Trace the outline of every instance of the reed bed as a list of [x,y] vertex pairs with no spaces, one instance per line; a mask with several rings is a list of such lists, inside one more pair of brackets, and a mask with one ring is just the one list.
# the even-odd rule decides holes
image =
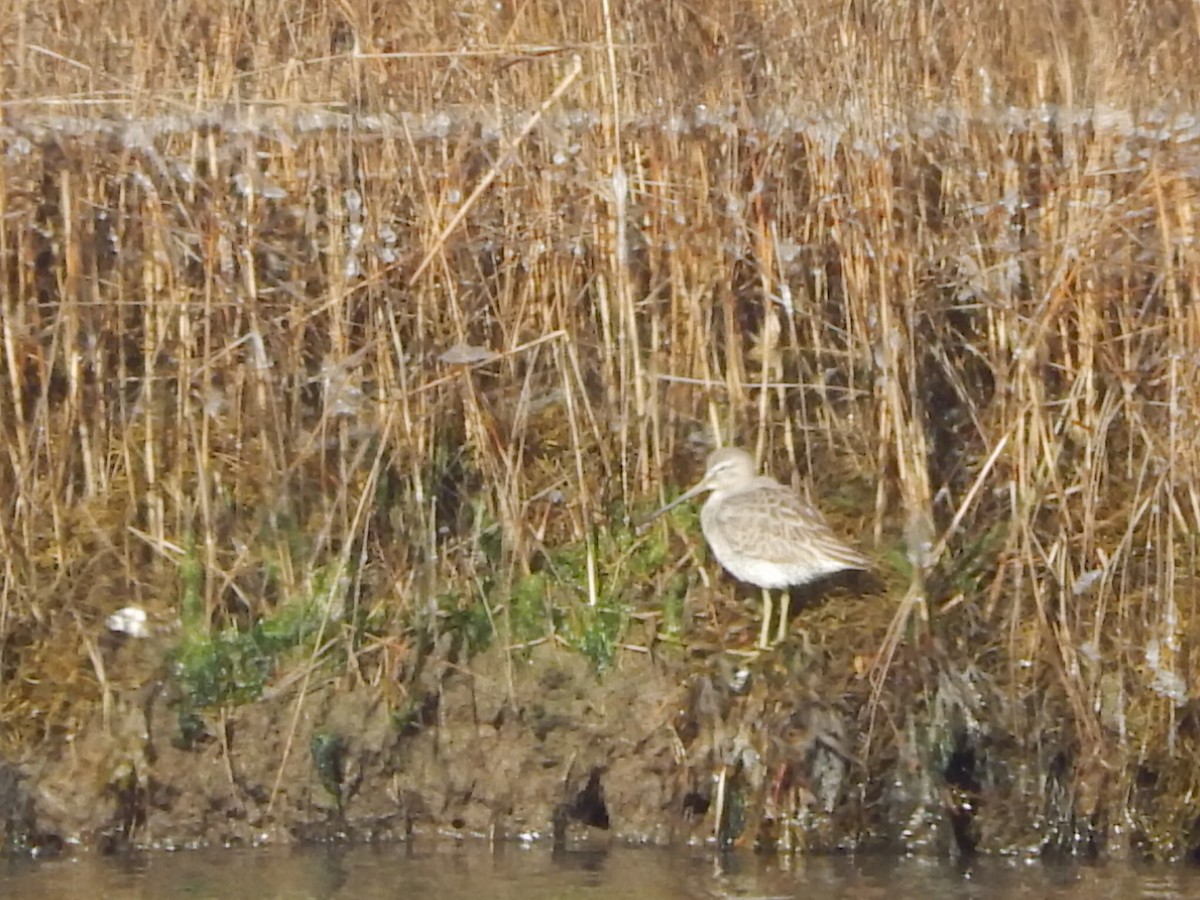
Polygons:
[[[503,3],[14,3],[0,34],[0,303],[0,710],[6,755],[68,738],[121,684],[103,665],[104,622],[120,606],[141,606],[172,645],[210,648],[214,636],[274,626],[294,656],[263,671],[244,653],[228,666],[246,695],[287,673],[335,672],[403,701],[415,661],[441,641],[522,645],[556,639],[585,651],[598,628],[610,658],[690,575],[671,526],[640,537],[632,521],[693,477],[706,447],[737,442],[811,483],[813,496],[880,558],[885,587],[870,623],[841,623],[860,655],[861,759],[876,787],[910,762],[931,775],[925,800],[972,824],[972,803],[1010,804],[1019,825],[964,836],[963,846],[1197,852],[1196,536],[1200,521],[1200,318],[1196,224],[1200,32],[1186,3]],[[239,699],[216,688],[196,708]]]

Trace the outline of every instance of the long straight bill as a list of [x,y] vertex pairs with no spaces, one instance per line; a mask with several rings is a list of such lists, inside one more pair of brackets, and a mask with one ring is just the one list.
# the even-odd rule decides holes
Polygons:
[[637,526],[636,532],[640,534],[656,519],[660,516],[686,501],[693,498],[707,489],[707,485],[702,481],[670,502],[649,515],[641,524]]

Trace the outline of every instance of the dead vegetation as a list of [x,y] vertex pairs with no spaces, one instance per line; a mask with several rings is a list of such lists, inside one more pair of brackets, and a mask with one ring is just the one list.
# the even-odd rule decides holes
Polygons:
[[1200,519],[1200,326],[1196,218],[1198,21],[1186,3],[621,3],[465,3],[21,3],[0,30],[0,359],[0,719],[8,758],[68,739],[123,686],[103,624],[121,606],[147,609],[164,654],[128,672],[130,686],[167,671],[177,684],[183,741],[219,709],[283,689],[303,697],[315,672],[375,687],[405,718],[423,659],[559,640],[605,668],[664,639],[684,647],[729,625],[680,555],[700,537],[686,519],[637,536],[629,517],[690,480],[707,446],[735,441],[767,458],[775,475],[802,473],[842,528],[876,551],[889,589],[852,619],[818,606],[799,622],[843,667],[827,685],[853,725],[855,832],[922,846],[922,828],[948,822],[962,849],[1197,853],[1196,534]]

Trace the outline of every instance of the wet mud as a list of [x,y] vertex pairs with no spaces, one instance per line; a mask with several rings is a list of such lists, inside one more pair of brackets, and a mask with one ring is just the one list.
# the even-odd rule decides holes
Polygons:
[[[896,605],[869,593],[800,604],[785,643],[754,655],[752,603],[707,598],[723,619],[729,640],[718,641],[695,620],[685,640],[663,640],[652,617],[631,628],[607,672],[555,638],[516,650],[497,644],[471,655],[446,631],[393,684],[373,684],[317,666],[290,670],[254,702],[200,711],[186,707],[172,677],[168,642],[115,641],[101,649],[112,680],[78,728],[0,765],[0,802],[9,850],[47,854],[88,850],[427,839],[721,845],[770,852],[889,852],[963,858],[980,852],[1034,856],[1177,856],[1187,845],[1187,830],[1182,799],[1172,802],[1183,768],[1146,759],[1132,796],[1111,759],[1086,751],[1068,721],[1070,698],[1050,684],[1020,690],[982,667],[986,645],[972,658],[971,619],[959,618],[949,641],[935,619],[901,640],[881,681],[877,655]],[[1021,730],[1021,709],[1033,704],[1062,729]],[[1115,810],[1127,813],[1117,830]]]
[[[649,629],[644,643],[626,645],[603,675],[583,655],[552,640],[515,652],[496,645],[469,659],[458,659],[449,636],[432,646],[412,682],[391,692],[314,673],[308,681],[279,685],[259,701],[201,714],[185,711],[172,691],[167,660],[157,659],[144,683],[111,688],[76,734],[0,771],[9,845],[45,852],[72,846],[96,848],[214,846],[296,841],[401,839],[429,835],[500,840],[703,842],[835,849],[861,842],[861,803],[850,800],[851,786],[861,779],[859,713],[845,697],[857,680],[853,657],[813,647],[805,633],[763,655],[653,642]],[[110,668],[149,663],[154,657],[135,641],[107,646]]]

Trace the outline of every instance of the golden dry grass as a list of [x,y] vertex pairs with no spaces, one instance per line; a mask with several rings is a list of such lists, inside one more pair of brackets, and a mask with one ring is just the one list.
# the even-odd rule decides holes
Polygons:
[[[586,3],[48,3],[13,0],[0,35],[0,292],[0,664],[0,708],[41,735],[70,730],[74,708],[103,690],[88,652],[110,611],[136,602],[166,622],[180,615],[180,565],[194,559],[205,629],[270,614],[281,601],[332,581],[342,622],[373,622],[374,633],[411,633],[434,595],[499,612],[507,589],[559,545],[587,547],[575,601],[584,605],[601,591],[596,535],[617,509],[640,508],[693,474],[701,443],[734,440],[813,477],[819,497],[857,496],[864,542],[898,558],[905,609],[930,623],[893,632],[900,667],[906,641],[933,639],[956,670],[983,673],[1007,707],[992,726],[1035,746],[1052,725],[1083,785],[1099,767],[1116,798],[1151,780],[1157,797],[1195,794],[1196,772],[1171,762],[1196,753],[1196,535],[1200,522],[1200,317],[1196,226],[1200,25],[1194,5],[1168,2],[744,3]],[[1158,802],[1137,810],[1151,850],[1191,828],[1195,805]],[[875,740],[905,732],[904,691],[890,692],[880,656]],[[345,639],[361,677],[386,683],[393,647]]]

